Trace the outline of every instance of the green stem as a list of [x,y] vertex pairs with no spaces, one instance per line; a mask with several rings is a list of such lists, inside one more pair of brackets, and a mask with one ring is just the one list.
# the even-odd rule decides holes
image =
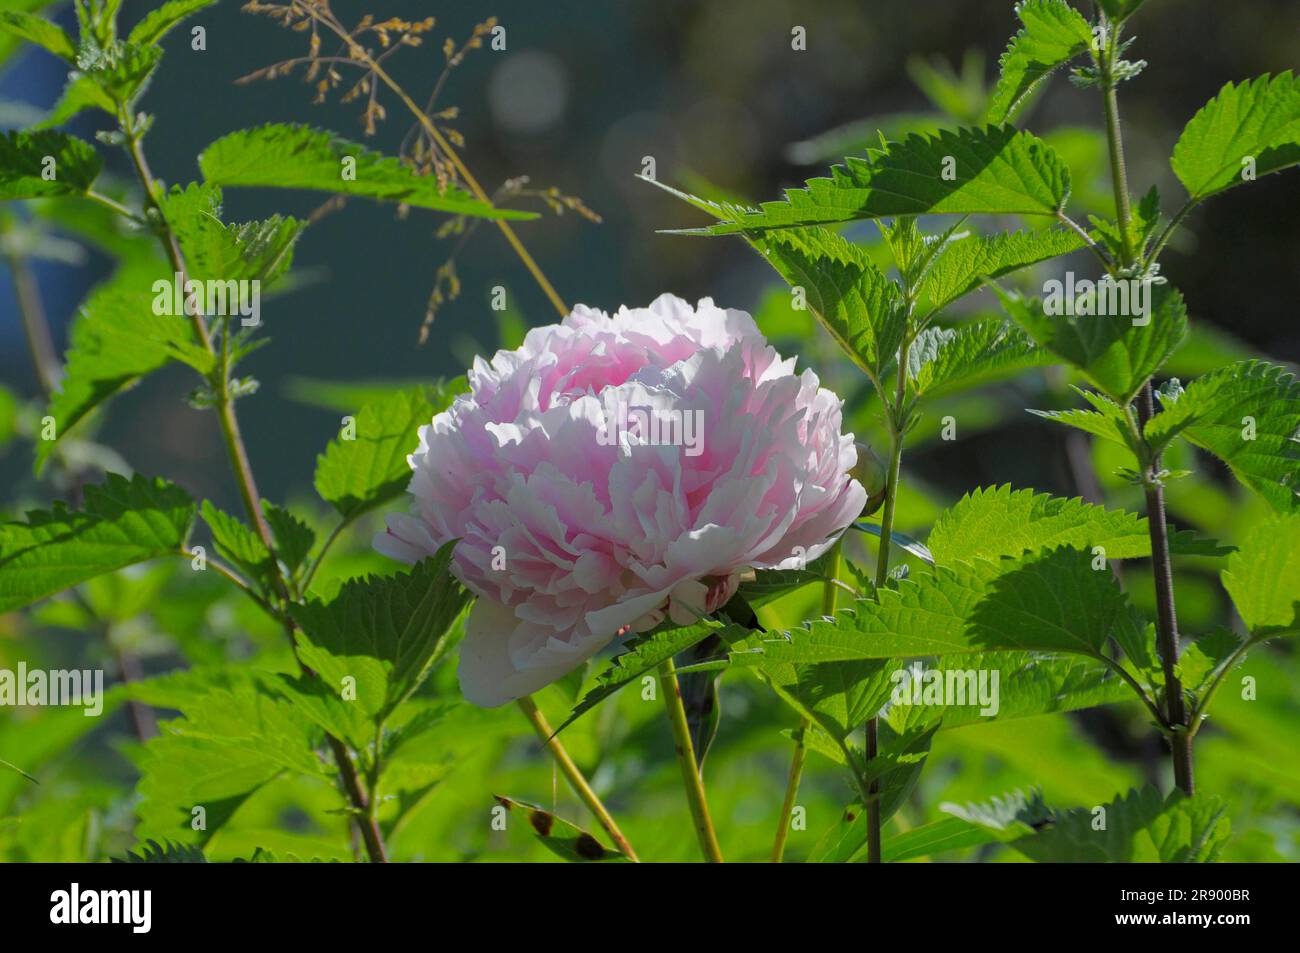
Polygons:
[[1112,185],[1121,240],[1122,264],[1129,266],[1135,262],[1131,239],[1131,210],[1126,168],[1123,150],[1117,99],[1117,90],[1113,75],[1113,70],[1119,47],[1119,26],[1113,25],[1107,41],[1107,47],[1099,56],[1099,67],[1101,75],[1108,147]]
[[722,863],[723,859],[708,809],[703,781],[699,770],[673,661],[670,657],[658,667],[660,686],[674,742],[675,752],[681,771],[685,792],[702,854],[707,862]]
[[612,816],[560,742],[548,721],[529,695],[517,700],[517,704],[553,758],[574,791],[594,816],[619,849],[632,861],[638,861],[638,857]]

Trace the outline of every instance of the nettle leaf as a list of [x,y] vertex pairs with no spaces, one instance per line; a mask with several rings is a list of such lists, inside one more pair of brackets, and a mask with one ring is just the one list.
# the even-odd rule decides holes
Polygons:
[[0,31],[38,45],[69,63],[76,63],[76,48],[74,42],[61,27],[41,17],[29,13],[6,10],[0,12]]
[[726,643],[730,643],[749,634],[749,630],[737,625],[727,625],[709,620],[703,620],[691,625],[660,630],[632,637],[623,643],[623,651],[611,659],[608,667],[597,675],[592,686],[557,730],[557,734],[578,718],[618,691],[623,686],[648,674],[653,674],[660,664],[714,635]]
[[1231,826],[1222,800],[1204,795],[1191,799],[1178,790],[1165,797],[1155,788],[1150,786],[1128,792],[1103,807],[1105,822],[1102,826],[1096,809],[1081,808],[1055,814],[1048,825],[1036,833],[1013,841],[1010,845],[1036,862],[1111,862],[1207,863],[1216,860],[1229,836]]
[[84,36],[77,55],[77,68],[97,82],[106,93],[115,100],[130,104],[143,93],[162,56],[162,50],[155,46],[143,46],[118,39],[105,47],[92,40],[85,40]]
[[146,15],[131,31],[127,38],[130,43],[140,45],[147,45],[156,43],[167,33],[190,15],[214,4],[217,0],[169,0]]
[[[942,513],[931,532],[928,544],[937,564],[946,565],[978,559],[1017,557],[1023,553],[1066,546],[1090,552],[1101,546],[1103,559],[1144,558],[1150,556],[1149,522],[1135,514],[1084,502],[1081,498],[1061,498],[1027,489],[1013,491],[1009,485],[974,490]],[[1187,531],[1169,534],[1172,552],[1223,556],[1228,551]]]
[[1239,84],[1228,83],[1189,121],[1176,144],[1171,162],[1174,172],[1187,190],[1192,201],[1198,201],[1259,176],[1278,171],[1300,163],[1300,78],[1288,71],[1274,76],[1265,75]]
[[945,131],[931,137],[913,135],[865,158],[851,158],[831,169],[831,177],[808,180],[805,189],[787,190],[785,201],[764,203],[707,228],[680,230],[684,234],[730,234],[749,230],[778,229],[888,217],[927,214],[1013,214],[1054,216],[1064,207],[1070,191],[1069,173],[1062,159],[1044,141],[1006,125]]
[[878,377],[895,358],[906,328],[907,310],[897,285],[880,272],[862,249],[826,229],[812,228],[751,235],[749,241],[794,289],[803,289],[806,305],[848,356],[868,373]]
[[[1061,656],[1016,651],[981,653],[938,662],[916,672],[900,695],[905,704],[893,703],[885,716],[897,732],[916,731],[932,726],[941,731],[972,725],[1083,709],[1134,700],[1130,687],[1105,666],[1078,656]],[[925,691],[929,684],[944,686],[951,684],[964,700],[959,704],[927,703]],[[997,673],[997,692],[986,706],[979,695],[981,674],[991,689],[993,673]]]
[[166,839],[162,844],[151,838],[132,851],[127,851],[124,857],[111,859],[113,863],[144,863],[148,864],[171,863],[208,863],[202,849],[191,845],[178,844]]
[[263,589],[268,588],[273,568],[270,554],[258,533],[234,516],[221,510],[206,499],[201,506],[202,517],[211,531],[218,555],[232,563],[252,581],[261,585]]
[[52,395],[47,413],[55,422],[55,439],[38,441],[35,450],[37,472],[45,466],[58,440],[63,439],[84,417],[104,402],[173,359],[183,360],[202,372],[209,368],[210,356],[201,348],[187,319],[175,313],[156,313],[150,283],[158,271],[151,264],[123,268],[109,281],[97,288],[83,304],[71,327],[64,377],[57,392]]
[[[1149,285],[1149,313],[1144,317],[1135,318],[1127,314],[1047,314],[1041,301],[999,291],[1004,308],[1038,343],[1078,369],[1100,390],[1121,405],[1127,405],[1151,375],[1158,370],[1180,345],[1187,333],[1186,311],[1181,294],[1165,285]],[[1131,310],[1120,306],[1119,311]]]
[[349,580],[330,603],[314,600],[289,608],[301,631],[298,639],[300,659],[337,692],[354,683],[357,705],[379,723],[418,687],[447,647],[445,635],[469,602],[470,596],[448,572],[454,544],[447,544],[437,554],[417,564],[409,574]]
[[314,485],[321,498],[330,503],[346,518],[351,518],[402,495],[410,479],[410,468],[405,459],[419,443],[418,429],[429,423],[442,408],[435,404],[434,396],[428,388],[410,388],[387,396],[361,408],[352,422],[353,434],[347,426],[317,459]]
[[1031,414],[1088,432],[1125,447],[1136,454],[1125,408],[1103,395],[1081,389],[1075,388],[1095,409],[1091,410],[1076,409],[1051,411],[1029,410]]
[[1286,368],[1260,361],[1241,361],[1211,372],[1193,381],[1182,393],[1161,391],[1163,410],[1148,421],[1143,433],[1150,444],[1162,449],[1177,435],[1223,460],[1238,480],[1261,495],[1276,511],[1293,512],[1300,510],[1300,384]]
[[1227,568],[1222,573],[1222,581],[1243,621],[1253,634],[1259,635],[1278,630],[1295,630],[1300,628],[1300,513],[1275,516],[1258,524],[1246,536],[1238,550],[1229,557]]
[[296,573],[310,551],[315,541],[315,533],[308,525],[285,508],[263,499],[262,508],[267,522],[271,530],[278,558],[285,563],[291,574]]
[[495,800],[507,809],[526,815],[529,826],[544,845],[559,857],[571,862],[630,862],[629,858],[616,849],[605,846],[596,837],[557,815],[538,806],[516,799],[496,795]]
[[882,844],[882,863],[893,863],[906,861],[954,850],[966,849],[996,842],[998,839],[994,832],[971,824],[959,818],[953,817],[926,824],[908,831],[886,837]]
[[321,191],[371,198],[474,217],[527,220],[537,217],[537,213],[498,208],[474,198],[456,185],[441,186],[435,177],[419,175],[396,158],[380,155],[361,145],[338,138],[331,133],[301,125],[271,124],[232,133],[212,143],[199,156],[199,165],[207,182],[225,186],[259,186]]
[[1083,239],[1073,232],[1063,229],[1054,228],[1038,231],[1017,231],[989,236],[975,235],[947,242],[937,254],[922,283],[920,293],[929,302],[929,310],[936,311],[979,288],[988,280],[997,278],[1037,263],[1075,251],[1083,246]]
[[29,511],[26,521],[0,524],[0,613],[30,604],[97,576],[164,555],[173,554],[185,544],[195,516],[196,504],[182,489],[168,482],[140,477],[126,478],[110,472],[101,485],[86,486],[84,507],[76,510],[57,502],[52,510]]
[[893,688],[892,676],[902,663],[891,659],[870,659],[807,665],[780,663],[762,667],[761,674],[779,696],[805,717],[814,721],[838,744],[842,745],[851,733],[877,714],[889,699]]
[[[179,843],[203,846],[228,822],[238,808],[258,789],[285,773],[331,781],[331,769],[313,750],[320,737],[317,728],[288,701],[260,690],[256,682],[246,682],[234,688],[212,690],[191,698],[182,708],[186,717],[160,724],[160,735],[147,743],[137,791],[139,795],[137,838],[171,838]],[[206,826],[195,831],[195,807],[204,809]]]
[[997,123],[1012,120],[1036,87],[1054,71],[1088,50],[1092,40],[1091,28],[1084,17],[1063,0],[1027,0],[1016,5],[1015,12],[1025,26],[1011,40],[1000,60],[1000,76],[992,95],[987,118],[989,122]]
[[1113,24],[1119,23],[1130,17],[1144,4],[1145,0],[1099,0],[1099,5]]
[[50,131],[10,132],[0,136],[0,201],[48,196],[84,194],[88,191],[101,170],[102,160],[94,148],[84,141],[62,133]]
[[174,188],[160,200],[163,213],[178,239],[187,264],[189,279],[222,281],[257,280],[270,285],[291,266],[294,245],[306,226],[307,222],[275,215],[265,221],[240,224],[224,224],[221,219],[222,193],[219,187],[207,184],[191,183],[186,189]]
[[1091,569],[1091,554],[1063,548],[995,562],[981,559],[916,574],[899,582],[898,590],[879,590],[880,603],[859,599],[831,619],[812,621],[777,638],[756,635],[734,646],[732,664],[756,664],[772,662],[807,663],[967,653],[1004,649],[1065,651],[1099,658],[1110,636],[1139,624],[1135,613],[1109,571]]
[[1051,358],[1019,328],[1003,320],[980,318],[952,327],[928,327],[916,336],[908,353],[909,381],[915,394],[933,396],[996,382],[1028,368],[1046,364]]
[[98,109],[111,115],[115,114],[116,106],[111,97],[94,78],[74,72],[70,76],[58,101],[48,117],[34,127],[39,130],[52,128],[62,125],[75,116],[88,109]]

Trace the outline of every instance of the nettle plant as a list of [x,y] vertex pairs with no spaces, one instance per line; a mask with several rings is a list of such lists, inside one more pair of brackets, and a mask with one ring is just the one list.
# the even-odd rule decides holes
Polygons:
[[[1117,90],[1147,65],[1127,59],[1124,27],[1143,0],[1099,0],[1091,21],[1063,0],[1028,0],[1014,8],[1023,25],[1001,58],[999,81],[985,101],[964,81],[920,64],[916,78],[951,112],[966,112],[977,124],[879,142],[777,201],[755,207],[666,189],[718,221],[676,234],[742,237],[790,284],[794,310],[807,309],[869,380],[880,402],[889,447],[879,522],[855,524],[879,537],[874,574],[832,558],[804,571],[825,580],[824,616],[776,636],[756,634],[733,644],[721,666],[752,666],[800,715],[782,824],[795,801],[806,745],[845,766],[861,798],[813,854],[824,859],[903,860],[949,846],[1006,841],[1032,859],[1213,860],[1229,835],[1223,805],[1195,794],[1193,744],[1216,693],[1253,646],[1296,632],[1300,595],[1300,385],[1285,368],[1254,359],[1230,364],[1183,384],[1160,373],[1189,332],[1183,297],[1159,276],[1159,258],[1192,209],[1220,193],[1300,162],[1300,81],[1289,72],[1228,85],[1185,125],[1170,162],[1187,195],[1170,215],[1154,186],[1135,201],[1127,180]],[[881,826],[914,787],[934,734],[981,717],[924,690],[970,670],[1001,673],[1000,718],[1077,709],[1138,697],[1169,747],[1176,789],[1166,797],[1148,787],[1094,810],[1052,811],[1036,793],[1015,792],[988,804],[945,807],[955,816],[882,841]],[[1144,495],[1145,516],[1009,487],[976,489],[941,515],[924,545],[893,530],[904,446],[927,397],[1046,364],[1070,369],[1086,408],[1032,412],[1119,446],[1131,462],[1121,472]],[[1071,80],[1101,97],[1114,213],[1089,216],[1087,228],[1069,215],[1070,169],[1048,142],[1016,126],[1016,117],[1049,74],[1072,64]],[[1233,548],[1168,525],[1164,500],[1165,484],[1189,475],[1161,462],[1182,441],[1213,455],[1276,512]],[[1172,555],[1214,558],[1245,631],[1217,629],[1186,639],[1179,629]],[[1002,290],[999,277],[1084,247],[1096,258],[1100,275],[1045,286],[1041,298]],[[1150,558],[1158,611],[1151,621],[1130,604],[1112,564]],[[1007,319],[945,320],[950,305],[985,286],[994,287]],[[892,275],[837,228],[863,219],[875,222],[892,259]],[[1020,216],[1034,226],[1026,231],[980,234],[977,216]],[[902,548],[929,564],[922,573],[891,573],[891,550]],[[918,658],[925,662],[901,700],[897,674]],[[836,588],[858,589],[853,602],[837,610]],[[785,827],[773,852],[780,860]]]
[[[1230,832],[1222,803],[1194,792],[1193,743],[1213,698],[1254,645],[1296,631],[1300,589],[1300,384],[1280,367],[1249,360],[1203,374],[1184,387],[1161,373],[1189,330],[1182,297],[1159,278],[1159,258],[1191,210],[1217,193],[1300,162],[1300,84],[1289,74],[1228,86],[1186,125],[1172,159],[1188,198],[1169,216],[1154,188],[1134,203],[1125,173],[1116,88],[1143,68],[1124,58],[1123,26],[1142,1],[1105,0],[1090,21],[1062,0],[1026,1],[991,97],[976,94],[971,76],[946,88],[962,128],[880,141],[822,178],[758,208],[675,193],[717,220],[694,234],[741,236],[790,284],[794,313],[811,313],[871,386],[885,439],[881,461],[846,442],[835,397],[777,361],[746,315],[668,300],[612,318],[564,305],[508,223],[532,214],[501,207],[516,197],[587,215],[579,200],[512,181],[489,197],[464,165],[448,108],[420,107],[384,69],[389,54],[423,44],[434,24],[367,18],[348,30],[323,0],[247,5],[308,37],[308,52],[249,77],[303,76],[319,94],[361,103],[367,133],[385,116],[380,93],[394,97],[416,123],[399,156],[388,157],[309,126],[267,126],[227,134],[198,156],[203,181],[167,189],[149,172],[145,144],[154,120],[136,106],[161,57],[158,40],[210,0],[167,2],[119,38],[114,0],[78,0],[79,39],[32,13],[0,13],[0,28],[67,61],[70,81],[47,127],[92,108],[114,119],[102,143],[126,151],[137,192],[104,185],[97,149],[51,127],[10,133],[0,141],[0,198],[23,201],[28,216],[3,219],[24,324],[48,403],[27,421],[38,468],[69,500],[0,526],[0,612],[101,634],[124,679],[105,699],[106,711],[128,706],[140,739],[135,860],[201,860],[212,837],[276,781],[319,815],[345,817],[356,856],[378,862],[457,759],[472,760],[490,731],[471,707],[432,690],[458,643],[464,693],[478,704],[516,703],[610,843],[545,809],[478,789],[468,794],[503,827],[520,816],[545,846],[568,860],[637,860],[634,849],[560,740],[569,727],[631,684],[664,706],[698,843],[706,860],[722,860],[702,770],[722,718],[720,682],[752,675],[788,708],[793,755],[769,856],[782,860],[809,752],[840,766],[852,801],[808,855],[811,860],[901,860],[1002,842],[1035,860],[1214,860]],[[314,485],[331,521],[261,498],[239,428],[236,404],[258,388],[238,367],[263,342],[260,293],[285,277],[305,222],[283,217],[235,225],[221,221],[222,187],[275,186],[378,200],[448,215],[444,234],[464,237],[492,221],[565,319],[464,380],[382,393],[358,407],[317,461]],[[1146,515],[1005,487],[976,489],[940,515],[924,544],[898,530],[904,451],[937,401],[1031,369],[1066,369],[1086,405],[1041,415],[1116,446]],[[1138,789],[1102,807],[1053,809],[1033,790],[946,810],[948,817],[884,837],[885,824],[915,792],[936,735],[974,722],[1079,710],[1137,699],[1170,748],[1176,790]],[[245,512],[237,517],[165,480],[115,475],[121,464],[89,436],[101,405],[145,376],[177,364],[198,374],[190,401],[217,418]],[[664,567],[614,560],[609,547],[666,541],[674,472],[698,495],[717,456],[741,459],[760,445],[764,493],[720,480],[707,486],[724,518],[684,534],[735,538],[759,504],[790,509],[779,553],[765,532],[745,553],[637,588]],[[142,680],[114,631],[147,605],[162,613],[177,590],[143,563],[182,565],[187,588],[229,587],[243,601],[226,613],[266,651],[235,663],[199,637],[186,643],[192,669]],[[1054,146],[1013,124],[1047,74],[1074,62],[1073,79],[1101,95],[1114,206],[1081,224],[1069,214],[1070,170]],[[682,412],[748,399],[763,407],[711,418],[701,452],[578,442],[591,434],[580,391],[621,362],[639,368],[629,386]],[[1185,443],[1211,454],[1276,512],[1232,548],[1167,524],[1163,490],[1186,475],[1162,464]],[[53,356],[24,263],[50,224],[88,239],[120,262],[79,311],[63,368]],[[1243,625],[1184,638],[1177,621],[1173,556],[1215,562]],[[417,513],[391,516],[377,548],[415,564],[409,572],[350,576],[334,545],[409,486]],[[1029,297],[997,285],[1017,271],[1086,248],[1098,274]],[[469,492],[495,467],[546,473],[538,493],[486,500]],[[1150,559],[1158,612],[1147,620],[1120,587],[1121,562]],[[505,366],[546,378],[553,405],[515,414]],[[815,585],[821,613],[798,626],[764,625],[770,605]],[[566,686],[572,711],[556,731],[529,694],[547,683]],[[959,321],[955,304],[992,284],[1007,315]],[[576,532],[599,506],[591,487],[604,480],[614,505],[608,534]],[[496,35],[488,20],[464,43],[443,45],[447,68]],[[837,226],[872,220],[882,247],[851,242]],[[454,266],[438,274],[429,312],[457,293]],[[1025,230],[983,235],[982,216],[1023,217]],[[611,625],[561,630],[579,603]],[[585,662],[619,636],[622,650],[588,680]],[[263,830],[243,856],[283,860]],[[583,354],[587,334],[601,341],[556,376],[540,361]],[[16,748],[0,748],[4,766],[33,770]],[[873,568],[854,559],[859,540],[875,541]],[[69,739],[86,726],[56,721],[46,734]],[[150,708],[181,711],[157,732]]]

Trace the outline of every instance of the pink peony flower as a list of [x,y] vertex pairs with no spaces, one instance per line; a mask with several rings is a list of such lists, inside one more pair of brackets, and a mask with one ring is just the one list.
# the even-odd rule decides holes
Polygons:
[[419,447],[411,454],[413,514],[393,514],[374,544],[382,553],[413,564],[458,537],[453,571],[478,597],[468,619],[458,665],[465,698],[489,708],[523,696],[565,675],[625,632],[644,632],[664,621],[686,625],[726,603],[748,568],[794,568],[821,555],[862,510],[867,494],[849,474],[857,458],[852,435],[841,434],[841,401],[809,370],[795,376],[794,359],[782,360],[746,313],[663,295],[648,308],[606,314],[580,305],[560,324],[530,330],[521,348],[476,361],[469,375],[471,390],[419,431]]

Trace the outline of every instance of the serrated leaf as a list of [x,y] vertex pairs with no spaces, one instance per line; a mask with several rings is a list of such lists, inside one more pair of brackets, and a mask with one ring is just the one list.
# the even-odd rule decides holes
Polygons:
[[101,574],[175,552],[185,544],[195,515],[195,503],[181,488],[162,480],[149,480],[139,476],[130,479],[109,473],[102,484],[86,486],[84,508],[74,510],[59,502],[50,510],[30,511],[25,521],[0,523],[0,613],[27,605]]
[[556,855],[570,862],[630,862],[629,858],[616,849],[604,846],[597,838],[568,821],[536,805],[508,797],[496,796],[496,801],[514,814],[526,818],[528,825],[541,842]]
[[144,863],[149,864],[172,863],[208,863],[202,849],[192,845],[179,844],[166,839],[161,843],[151,838],[119,858],[115,857],[111,859],[113,863]]
[[161,48],[153,46],[143,46],[117,39],[105,47],[84,36],[78,49],[76,66],[85,74],[99,84],[104,91],[115,100],[131,104],[144,92],[162,56]]
[[[1082,709],[1135,700],[1130,687],[1105,666],[1077,656],[1058,656],[1025,652],[990,652],[939,661],[908,683],[910,690],[904,690],[888,711],[886,718],[897,731],[918,730],[935,724],[940,731],[971,725]],[[966,696],[963,704],[926,703],[926,691],[932,680],[936,686],[946,686],[950,682]],[[992,697],[988,704],[979,696],[979,680],[982,673]],[[935,671],[940,674],[926,677],[925,671]],[[997,673],[996,691],[991,678]]]
[[1286,368],[1259,361],[1244,361],[1213,371],[1193,381],[1177,399],[1163,399],[1164,409],[1148,421],[1143,433],[1152,446],[1162,448],[1179,435],[1224,461],[1238,479],[1259,494],[1278,512],[1300,511],[1300,384]]
[[232,133],[210,144],[198,158],[206,182],[224,186],[259,186],[321,191],[371,198],[474,217],[527,220],[537,217],[536,213],[497,208],[474,198],[457,186],[449,185],[443,191],[436,177],[419,175],[397,159],[380,155],[361,145],[338,138],[331,133],[300,125],[271,124]]
[[1088,552],[1100,545],[1106,559],[1142,558],[1151,555],[1147,520],[1122,510],[1109,510],[1078,498],[1066,499],[1027,489],[1013,491],[1010,484],[972,491],[940,515],[927,542],[939,565],[949,565],[981,558],[991,559],[1064,546]]
[[[260,690],[257,683],[246,680],[235,688],[210,690],[190,699],[183,710],[186,717],[160,724],[160,735],[146,744],[140,783],[137,837],[169,838],[183,844],[202,846],[219,831],[251,794],[285,772],[316,778],[330,778],[331,770],[313,751],[320,732],[287,701]],[[195,807],[204,809],[205,827],[195,830]]]
[[315,541],[315,533],[308,525],[285,508],[264,500],[262,506],[265,517],[273,535],[277,555],[286,565],[291,573],[295,573],[302,564]]
[[1029,410],[1031,414],[1087,432],[1125,447],[1136,454],[1125,409],[1106,396],[1081,389],[1074,388],[1093,406],[1093,410],[1074,409],[1049,411]]
[[806,306],[855,363],[878,378],[895,357],[906,329],[907,311],[898,287],[875,267],[863,250],[826,229],[812,228],[759,234],[749,237],[750,242],[792,287],[803,289]]
[[777,694],[797,711],[817,724],[837,743],[842,744],[848,736],[877,714],[889,699],[893,688],[892,674],[902,663],[887,658],[805,665],[779,663],[763,667],[760,672]]
[[994,832],[969,823],[956,816],[937,821],[885,838],[882,845],[882,863],[895,863],[930,856],[952,850],[966,849],[996,842],[997,838]]
[[266,587],[274,568],[271,564],[271,556],[259,535],[236,517],[221,510],[206,499],[202,504],[201,511],[204,520],[211,531],[218,555],[232,563],[252,581]]
[[154,44],[184,19],[190,15],[212,5],[217,0],[170,0],[150,12],[133,28],[128,36],[128,41],[134,44],[143,45]]
[[1193,201],[1198,201],[1246,181],[1245,174],[1249,170],[1256,177],[1300,164],[1300,78],[1288,71],[1274,76],[1265,75],[1239,84],[1229,83],[1187,123],[1174,149],[1171,165]]
[[116,108],[112,99],[93,78],[74,72],[69,78],[58,101],[48,117],[34,127],[39,130],[58,127],[87,109],[95,108],[112,115]]
[[1105,862],[1118,863],[1145,862],[1177,863],[1212,862],[1219,855],[1231,831],[1222,801],[1205,795],[1192,799],[1176,790],[1166,798],[1151,786],[1129,792],[1104,806],[1104,827],[1099,827],[1099,816],[1094,809],[1081,808],[1055,814],[1051,823],[1040,831],[1013,841],[1011,846],[1037,862]]
[[1016,326],[998,319],[980,318],[951,327],[927,327],[916,336],[908,352],[909,380],[914,394],[934,396],[991,383],[1015,374],[1025,369],[1046,364],[1051,358]]
[[45,130],[29,132],[10,132],[0,136],[0,201],[48,196],[85,194],[101,171],[102,161],[94,148],[81,140],[63,133]]
[[989,122],[997,123],[1012,120],[1033,90],[1054,71],[1088,50],[1092,40],[1092,31],[1086,19],[1063,0],[1027,0],[1016,5],[1015,12],[1024,25],[1011,40],[1000,60],[1000,76],[992,95],[987,118]]
[[930,311],[936,311],[982,286],[987,280],[997,278],[1037,263],[1075,251],[1083,246],[1083,240],[1073,232],[1053,227],[1047,230],[1000,233],[992,236],[974,235],[946,243],[937,254],[922,283],[920,292],[928,301]]
[[1158,370],[1177,348],[1187,333],[1186,309],[1180,294],[1166,285],[1149,286],[1148,313],[1143,319],[1125,315],[1047,314],[1041,301],[998,292],[1006,311],[1035,341],[1078,369],[1101,391],[1121,405],[1128,404],[1150,376]]
[[1222,581],[1243,621],[1254,635],[1277,630],[1295,630],[1300,624],[1300,514],[1276,515],[1258,524],[1247,534],[1238,550],[1229,557],[1228,565],[1221,575]]
[[655,631],[630,638],[623,645],[623,652],[611,659],[608,667],[596,676],[593,685],[557,730],[556,734],[630,682],[655,671],[660,664],[711,636],[716,636],[728,643],[745,635],[749,630],[736,625],[728,625],[706,620],[687,626]]
[[41,17],[28,13],[10,10],[0,11],[0,31],[38,45],[69,63],[76,63],[76,48],[72,40],[61,27]]
[[[160,202],[164,216],[179,241],[188,269],[188,279],[222,282],[256,279],[269,286],[287,271],[292,261],[293,247],[308,223],[275,215],[264,221],[239,224],[222,223],[222,192],[219,187],[207,184],[191,183],[186,189],[174,188]],[[233,301],[218,313],[234,314],[237,305]],[[218,283],[217,290],[234,298],[234,291]],[[211,311],[211,302],[205,301]]]
[[952,654],[1007,649],[1063,651],[1097,657],[1115,631],[1137,624],[1135,613],[1109,572],[1092,570],[1090,554],[1063,548],[994,563],[983,559],[919,573],[900,582],[897,590],[879,590],[879,602],[858,600],[829,620],[812,621],[777,638],[756,635],[737,644],[732,654],[733,663],[754,664],[773,662],[807,663]]
[[785,201],[764,203],[759,209],[742,210],[728,220],[702,229],[682,230],[690,234],[728,234],[745,231],[831,224],[861,219],[929,214],[1014,214],[1055,216],[1064,206],[1070,191],[1068,168],[1044,141],[1006,125],[945,131],[931,137],[913,135],[865,158],[847,158],[844,165],[832,167],[830,178],[809,179],[804,189],[787,190]]
[[64,376],[58,391],[52,395],[47,413],[55,421],[55,440],[40,440],[35,447],[37,472],[45,465],[58,440],[63,439],[91,411],[144,376],[164,366],[171,359],[180,359],[202,370],[207,366],[206,352],[201,349],[186,318],[170,313],[155,313],[154,300],[149,283],[156,271],[149,265],[125,268],[91,294],[79,311],[71,329]]
[[314,600],[289,608],[300,629],[298,640],[300,659],[338,693],[348,684],[355,684],[355,703],[379,723],[418,687],[447,646],[445,637],[456,618],[469,603],[470,596],[448,572],[454,543],[444,546],[438,554],[417,564],[410,573],[350,580],[330,603]]
[[430,423],[437,410],[429,391],[423,388],[411,388],[386,397],[364,407],[355,415],[353,439],[345,439],[347,433],[341,433],[316,460],[315,487],[321,498],[330,503],[347,519],[401,496],[410,480],[410,468],[405,459],[419,444],[418,428]]
[[1132,15],[1144,4],[1145,0],[1099,0],[1099,5],[1113,24],[1120,23]]

